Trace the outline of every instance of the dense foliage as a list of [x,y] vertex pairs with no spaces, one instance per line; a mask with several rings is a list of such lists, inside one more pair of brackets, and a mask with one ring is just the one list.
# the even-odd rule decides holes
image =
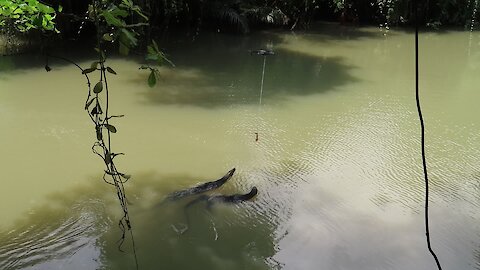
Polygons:
[[[168,24],[185,24],[194,28],[204,22],[213,27],[224,28],[230,24],[230,30],[237,30],[241,32],[248,32],[251,26],[274,25],[281,25],[289,28],[306,27],[313,20],[325,20],[338,21],[344,23],[350,23],[400,25],[408,25],[413,23],[414,19],[413,0],[260,0],[166,0],[160,1],[144,0],[145,7],[149,9],[153,18],[154,25],[160,26]],[[419,7],[418,14],[422,24],[430,26],[450,25],[463,26],[469,26],[475,22],[478,0],[427,0],[418,2]]]
[[[42,3],[37,0],[0,0],[0,25],[3,29],[11,27],[20,32],[26,32],[35,29],[47,30],[48,31],[56,30],[54,20],[56,16],[56,11],[51,7]],[[59,6],[60,13],[62,10],[61,6]]]
[[[127,53],[131,47],[137,45],[139,36],[150,40],[150,33],[166,33],[173,28],[186,30],[182,33],[195,37],[202,29],[246,33],[252,28],[279,26],[292,29],[307,28],[312,20],[326,20],[335,21],[345,24],[369,24],[387,26],[412,24],[414,20],[413,0],[248,0],[100,0],[102,9],[98,15],[113,31],[106,31],[104,38],[108,41],[117,39],[121,52]],[[59,31],[71,38],[86,22],[92,24],[92,1],[56,0],[0,0],[0,27],[18,32],[27,32],[38,29],[45,31]],[[477,0],[419,0],[419,17],[423,25],[438,27],[446,25],[464,26],[470,28],[476,26]]]

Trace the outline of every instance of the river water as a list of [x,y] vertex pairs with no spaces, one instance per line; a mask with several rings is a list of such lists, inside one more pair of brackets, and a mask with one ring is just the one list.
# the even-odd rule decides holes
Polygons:
[[[411,31],[382,31],[377,28],[356,28],[322,25],[305,33],[267,31],[246,36],[203,35],[193,42],[173,40],[161,44],[177,67],[162,67],[157,85],[153,89],[147,86],[148,73],[138,69],[141,60],[113,58],[106,61],[119,75],[109,77],[111,112],[126,117],[113,120],[119,132],[113,136],[113,150],[127,154],[116,158],[118,167],[133,176],[126,186],[139,269],[406,269],[435,269],[435,262],[427,251],[424,224],[424,186],[420,150],[420,128],[415,106],[414,77],[414,37]],[[121,214],[114,189],[102,181],[103,162],[90,151],[95,138],[94,128],[83,108],[87,90],[84,78],[74,66],[51,59],[52,72],[44,72],[42,56],[22,56],[13,58],[2,57],[0,67],[0,147],[1,151],[0,206],[0,269],[135,269],[132,242],[128,234],[120,252],[117,247],[122,233],[117,224]],[[432,244],[444,268],[461,270],[480,269],[480,128],[477,103],[480,98],[480,32],[443,31],[420,33],[420,96],[425,115],[427,160],[430,178],[430,216]],[[234,166],[237,172],[226,184],[211,194],[245,193],[255,186],[260,190],[254,200],[235,205],[214,204],[210,209],[200,202],[184,209],[193,198],[167,203],[161,203],[170,192],[219,178]],[[249,54],[248,49],[271,47],[277,54],[266,58],[262,101],[259,105],[263,57]],[[80,54],[69,51],[57,52],[88,67],[94,54]],[[188,224],[188,232],[179,233]]]

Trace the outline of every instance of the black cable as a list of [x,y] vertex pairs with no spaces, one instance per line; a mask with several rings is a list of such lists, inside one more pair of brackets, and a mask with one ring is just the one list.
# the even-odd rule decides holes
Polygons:
[[419,97],[419,78],[418,49],[418,29],[417,0],[414,0],[415,27],[415,78],[416,98],[416,102],[418,113],[419,118],[421,126],[421,146],[423,170],[424,174],[425,184],[425,225],[427,246],[429,251],[435,260],[437,266],[439,270],[442,270],[439,260],[437,256],[431,247],[429,227],[429,183],[427,170],[425,148],[425,128],[424,121],[421,109]]

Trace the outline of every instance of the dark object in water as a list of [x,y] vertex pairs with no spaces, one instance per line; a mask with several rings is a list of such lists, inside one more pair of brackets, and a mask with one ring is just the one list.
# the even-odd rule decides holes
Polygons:
[[[239,203],[250,200],[257,195],[258,189],[254,186],[249,193],[244,194],[224,195],[214,195],[216,196],[201,195],[187,204],[186,204],[184,208],[184,212],[186,220],[186,224],[182,228],[178,228],[172,224],[172,228],[179,234],[184,234],[189,229],[190,223],[190,219],[187,211],[188,211],[189,207],[197,203],[205,201],[207,204],[207,209],[210,210],[213,204],[217,202],[224,203],[233,203],[231,204]],[[217,234],[216,240],[218,236]]]
[[183,190],[177,191],[169,194],[166,199],[167,200],[171,201],[180,199],[184,197],[198,194],[209,191],[213,189],[219,188],[221,186],[228,180],[231,178],[235,171],[235,167],[228,172],[221,178],[217,180],[201,184],[194,187]]
[[244,194],[224,195],[217,195],[213,196],[203,195],[188,203],[185,207],[185,209],[186,209],[194,204],[195,204],[202,201],[206,201],[207,203],[207,207],[210,208],[213,204],[218,202],[225,203],[238,203],[250,200],[251,199],[257,195],[258,191],[258,189],[254,186],[249,193]]
[[249,200],[256,196],[258,192],[258,189],[254,186],[249,193],[244,194],[224,195],[220,195],[212,196],[208,199],[208,203],[220,202],[227,203],[238,203]]
[[249,51],[252,56],[253,54],[265,56],[270,55],[275,55],[275,52],[271,50],[267,49],[260,49],[256,50],[251,50]]

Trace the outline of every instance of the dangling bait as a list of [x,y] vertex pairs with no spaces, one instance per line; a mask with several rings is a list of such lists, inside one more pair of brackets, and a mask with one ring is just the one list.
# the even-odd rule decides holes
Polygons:
[[[265,69],[266,65],[266,56],[268,56],[275,55],[274,51],[267,49],[259,49],[257,50],[251,50],[249,51],[251,55],[256,55],[263,56],[263,65],[262,72],[261,85],[259,99],[259,109],[262,103],[263,92],[264,82]],[[255,132],[255,141],[258,142],[259,138],[259,133],[257,132]]]

